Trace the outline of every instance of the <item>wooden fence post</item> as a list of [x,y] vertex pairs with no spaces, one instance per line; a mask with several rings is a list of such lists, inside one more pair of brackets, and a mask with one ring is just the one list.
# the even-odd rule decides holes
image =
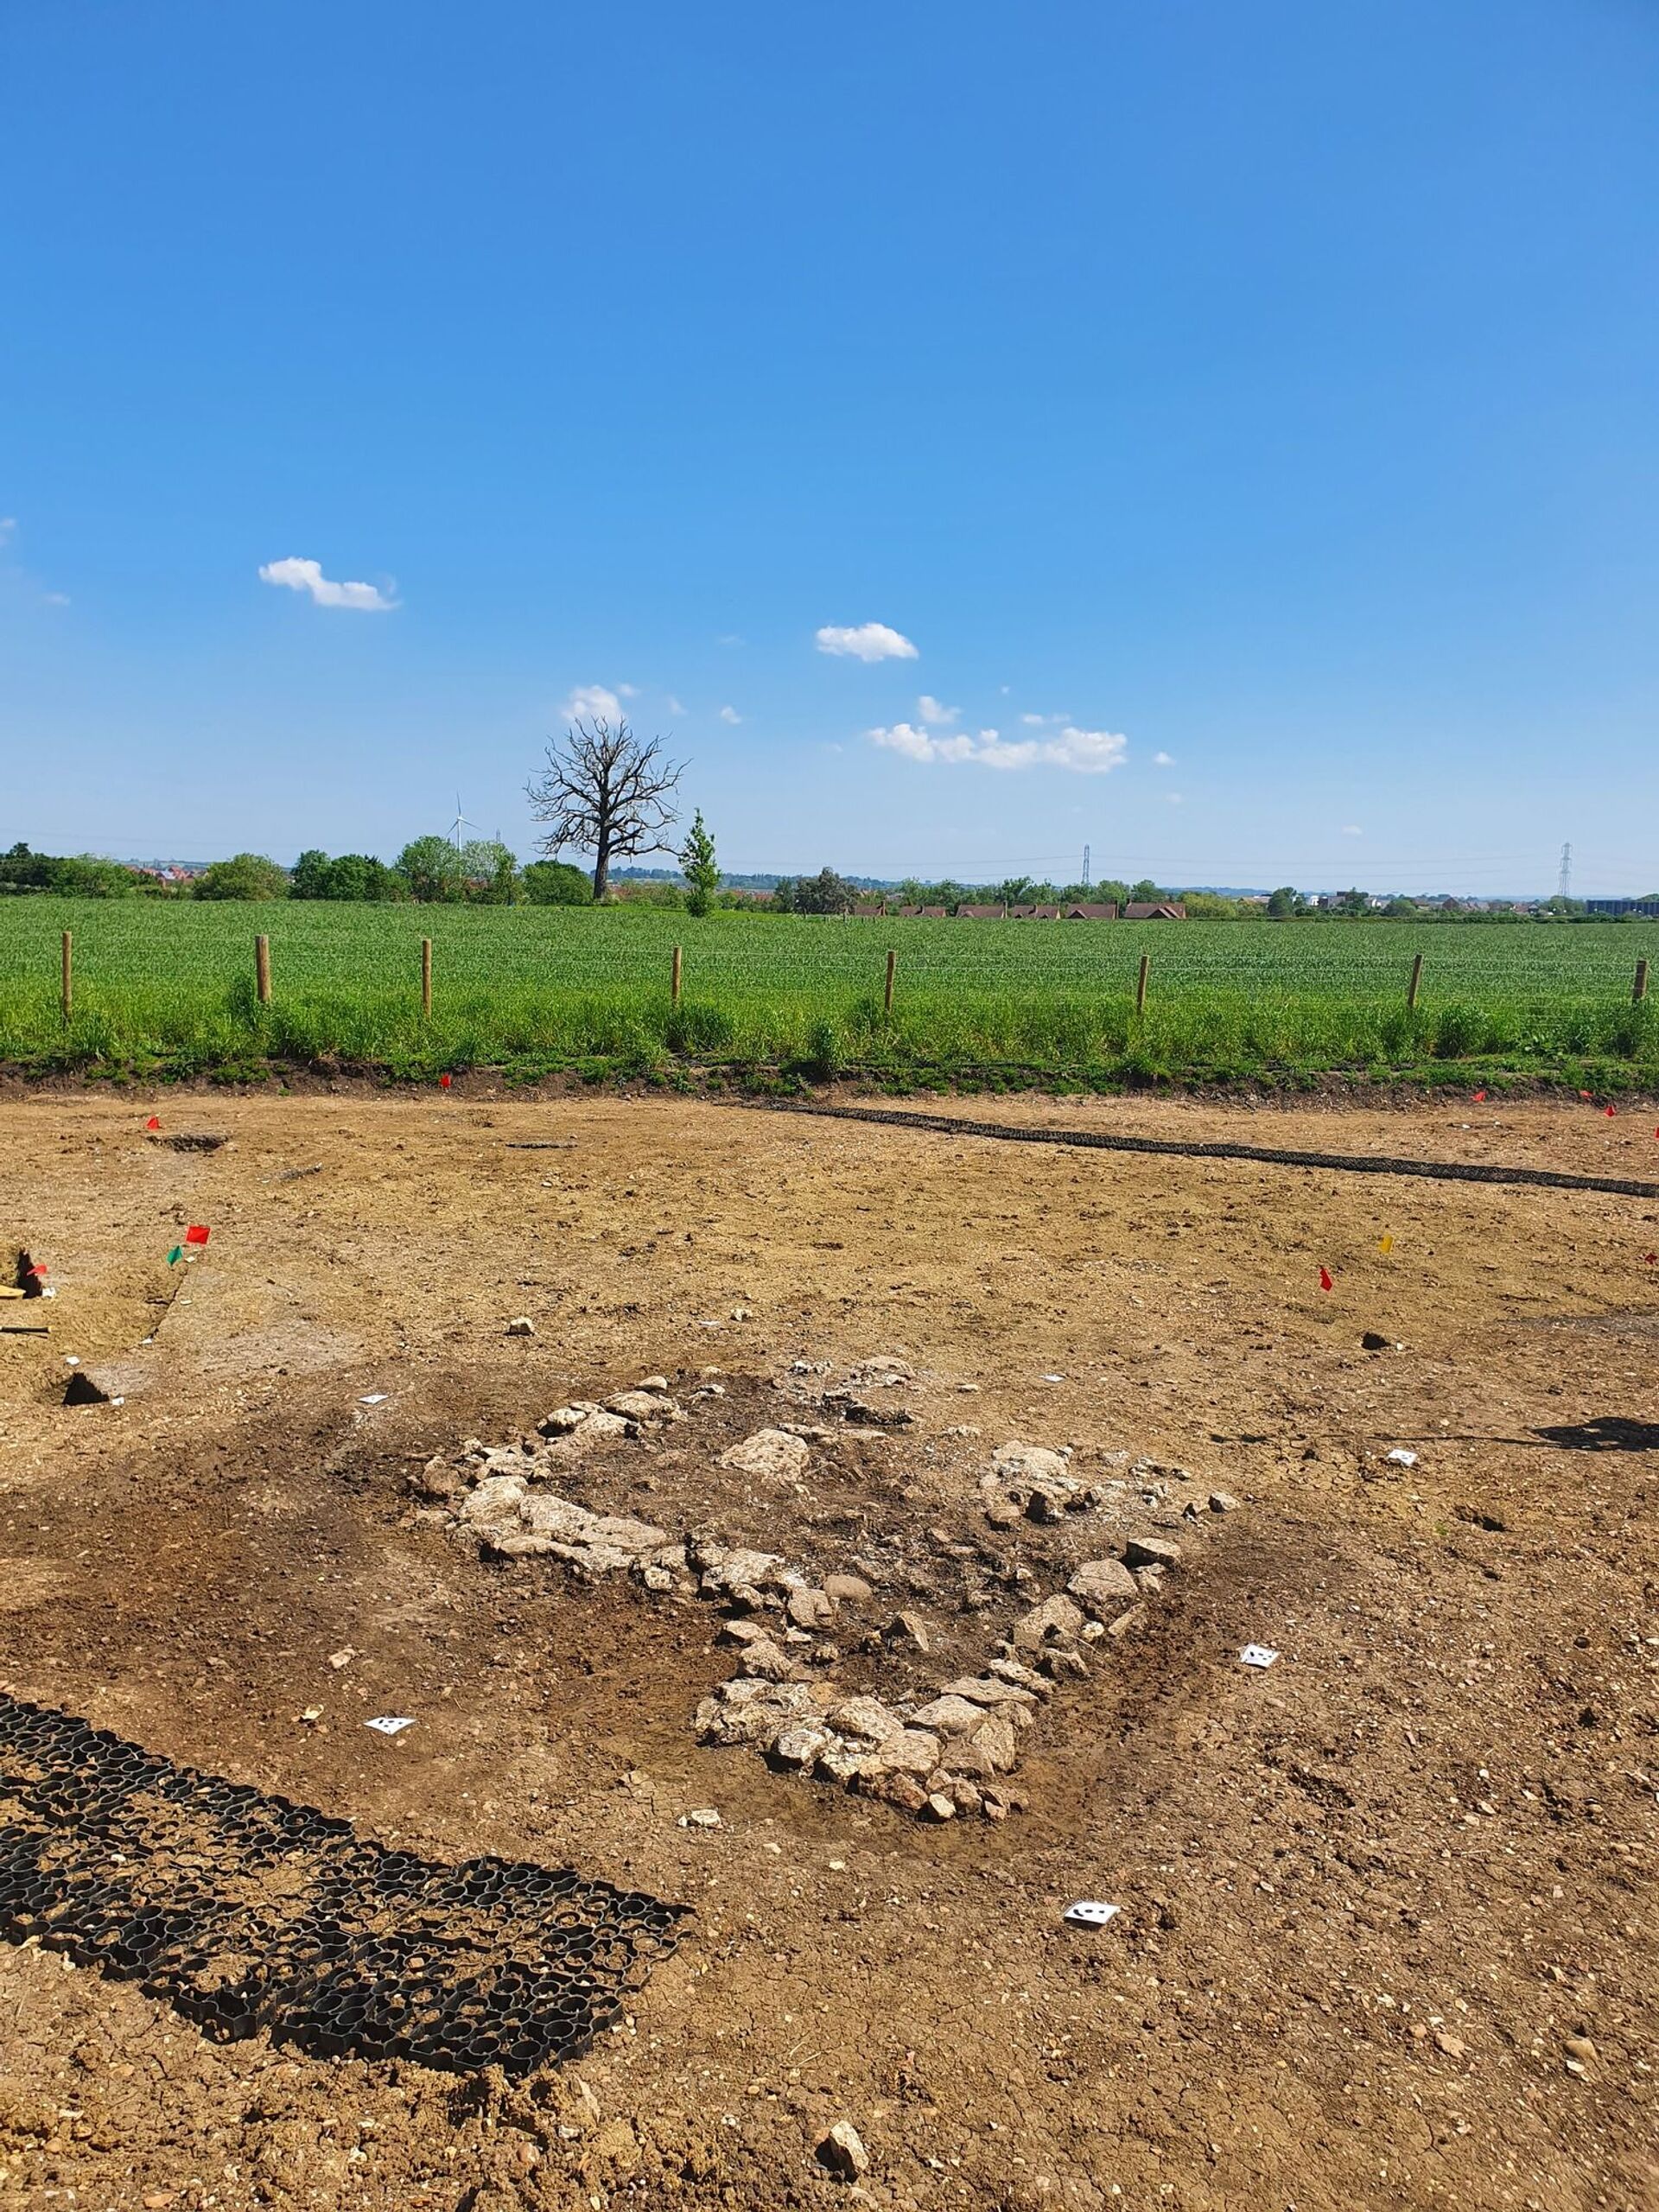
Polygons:
[[683,950],[680,944],[675,944],[672,950],[671,995],[672,1002],[676,1007],[680,1003],[682,988],[683,961]]
[[62,1020],[66,1026],[71,1022],[73,1009],[73,935],[69,930],[63,930],[61,937],[60,1002]]
[[422,941],[421,971],[422,1019],[425,1021],[430,1021],[432,1010],[432,939],[424,937]]
[[893,1007],[896,963],[896,950],[889,948],[887,954],[884,1008],[885,1015],[891,1016]]
[[270,944],[269,937],[259,933],[255,939],[257,995],[260,1004],[268,1006],[271,999]]
[[1414,956],[1407,995],[1408,1010],[1414,1010],[1417,1005],[1425,957],[1420,952]]
[[1149,954],[1142,952],[1140,957],[1135,997],[1135,1010],[1138,1016],[1144,1014],[1147,990],[1149,970]]
[[1632,997],[1633,1002],[1639,1003],[1646,998],[1648,989],[1649,970],[1649,961],[1645,957],[1637,959],[1636,963]]

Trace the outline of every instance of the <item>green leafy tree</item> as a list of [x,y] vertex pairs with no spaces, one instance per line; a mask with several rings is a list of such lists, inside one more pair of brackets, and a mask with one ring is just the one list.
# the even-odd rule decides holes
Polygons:
[[404,848],[396,864],[397,871],[408,885],[410,896],[420,903],[458,902],[463,895],[462,857],[452,840],[432,833],[412,841]]
[[332,899],[362,902],[383,902],[397,899],[404,889],[397,874],[377,856],[349,852],[336,858],[329,865],[325,896]]
[[267,901],[286,897],[289,891],[288,872],[268,856],[250,853],[243,853],[210,865],[191,886],[194,898],[219,900]]
[[93,855],[83,855],[51,861],[48,865],[48,880],[51,889],[60,894],[100,898],[132,896],[137,891],[137,879],[133,870],[113,860]]
[[1277,888],[1268,896],[1267,915],[1274,919],[1294,918],[1308,912],[1306,902],[1294,887],[1286,886]]
[[586,872],[568,862],[544,860],[531,862],[523,868],[521,880],[524,894],[529,903],[548,906],[580,906],[592,903],[591,885]]
[[694,820],[678,858],[689,887],[687,910],[696,917],[708,914],[720,883],[720,871],[714,840],[698,808],[694,813]]
[[840,915],[849,913],[856,898],[854,887],[827,865],[816,877],[800,879],[794,887],[795,912],[811,914]]
[[299,854],[290,874],[289,896],[296,899],[321,899],[334,895],[330,889],[333,864],[327,854],[320,849],[308,849]]
[[8,893],[46,888],[48,861],[46,856],[34,854],[26,842],[18,841],[0,857],[0,887]]
[[460,855],[460,873],[463,896],[471,903],[494,905],[517,904],[520,893],[518,861],[511,849],[498,839],[467,841]]
[[1128,887],[1126,901],[1138,903],[1156,903],[1163,900],[1167,895],[1157,884],[1148,879],[1142,879]]

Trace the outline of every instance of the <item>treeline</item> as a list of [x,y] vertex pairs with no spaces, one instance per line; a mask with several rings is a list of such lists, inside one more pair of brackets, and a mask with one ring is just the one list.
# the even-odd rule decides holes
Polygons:
[[19,842],[0,856],[0,895],[32,893],[104,897],[135,894],[141,887],[133,870],[119,862],[95,855],[54,856],[34,853],[26,843]]
[[264,901],[283,899],[366,902],[582,905],[592,903],[591,886],[584,871],[567,862],[546,860],[521,866],[507,846],[493,840],[462,843],[434,835],[413,840],[391,864],[364,853],[330,855],[318,848],[302,852],[291,870],[265,855],[245,852],[213,862],[197,873],[144,868],[93,855],[54,856],[33,852],[25,842],[0,855],[0,896],[39,893],[79,896]]
[[[878,901],[890,906],[1045,906],[1181,902],[1187,918],[1317,921],[1336,919],[1520,923],[1534,920],[1602,921],[1621,918],[1590,912],[1584,902],[1555,897],[1532,906],[1476,902],[1450,897],[1377,899],[1357,889],[1315,898],[1283,886],[1265,897],[1237,898],[1114,879],[1062,885],[1021,876],[980,884],[910,879],[884,893],[827,866],[811,876],[734,878],[720,874],[699,816],[696,830],[708,848],[687,845],[698,881],[657,870],[611,877],[605,904],[700,912],[713,909],[804,915],[844,915]],[[548,858],[522,865],[499,840],[454,841],[435,833],[410,841],[391,864],[370,855],[307,849],[289,869],[264,855],[241,853],[194,872],[141,868],[97,855],[56,856],[35,853],[23,842],[0,854],[0,897],[23,894],[264,901],[276,899],[582,906],[593,904],[592,883],[582,868]],[[1640,903],[1659,903],[1659,892]]]
[[[1122,911],[1132,904],[1179,903],[1187,918],[1314,922],[1341,919],[1520,924],[1538,920],[1591,921],[1643,918],[1593,912],[1583,902],[1556,897],[1535,903],[1468,900],[1447,894],[1421,898],[1379,897],[1356,888],[1337,893],[1306,894],[1287,885],[1264,895],[1231,897],[1211,892],[1159,886],[1148,878],[1129,883],[1119,879],[1062,885],[1022,876],[981,884],[907,879],[896,887],[877,893],[827,867],[813,876],[777,880],[769,911],[817,915],[845,915],[868,905],[942,907],[949,912],[963,906],[1059,906],[1110,902]],[[1659,893],[1637,902],[1649,906],[1659,902]]]

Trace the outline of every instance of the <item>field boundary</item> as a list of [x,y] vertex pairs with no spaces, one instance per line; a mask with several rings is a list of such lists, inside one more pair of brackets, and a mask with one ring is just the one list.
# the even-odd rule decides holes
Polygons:
[[1153,1155],[1252,1161],[1263,1164],[1496,1185],[1520,1185],[1659,1199],[1659,1183],[1497,1164],[1440,1162],[1386,1155],[1352,1155],[1255,1146],[1224,1141],[1160,1139],[1100,1132],[1020,1127],[928,1113],[836,1104],[814,1100],[773,1098],[736,1102],[760,1110],[787,1111],[996,1141],[1051,1144]]

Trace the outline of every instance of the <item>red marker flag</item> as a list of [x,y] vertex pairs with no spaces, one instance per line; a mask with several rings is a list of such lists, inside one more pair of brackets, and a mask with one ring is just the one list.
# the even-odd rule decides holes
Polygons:
[[1580,1099],[1587,1101],[1591,1099],[1592,1094],[1589,1090],[1581,1089],[1579,1092]]
[[161,1125],[159,1117],[156,1116],[150,1116],[144,1125],[148,1131],[159,1131]]
[[188,1245],[204,1246],[209,1242],[210,1229],[203,1225],[191,1225],[187,1228],[183,1242]]
[[1614,1117],[1616,1114],[1616,1109],[1614,1105],[1610,1103],[1605,1109],[1605,1116],[1609,1118]]
[[1488,1095],[1486,1090],[1483,1089],[1476,1091],[1473,1095],[1473,1103],[1484,1103]]
[[1327,1268],[1321,1264],[1319,1271],[1319,1285],[1322,1291],[1330,1292],[1333,1287],[1333,1279]]
[[439,1078],[440,1087],[447,1090],[451,1087],[452,1080],[451,1075],[446,1072],[442,1074]]

